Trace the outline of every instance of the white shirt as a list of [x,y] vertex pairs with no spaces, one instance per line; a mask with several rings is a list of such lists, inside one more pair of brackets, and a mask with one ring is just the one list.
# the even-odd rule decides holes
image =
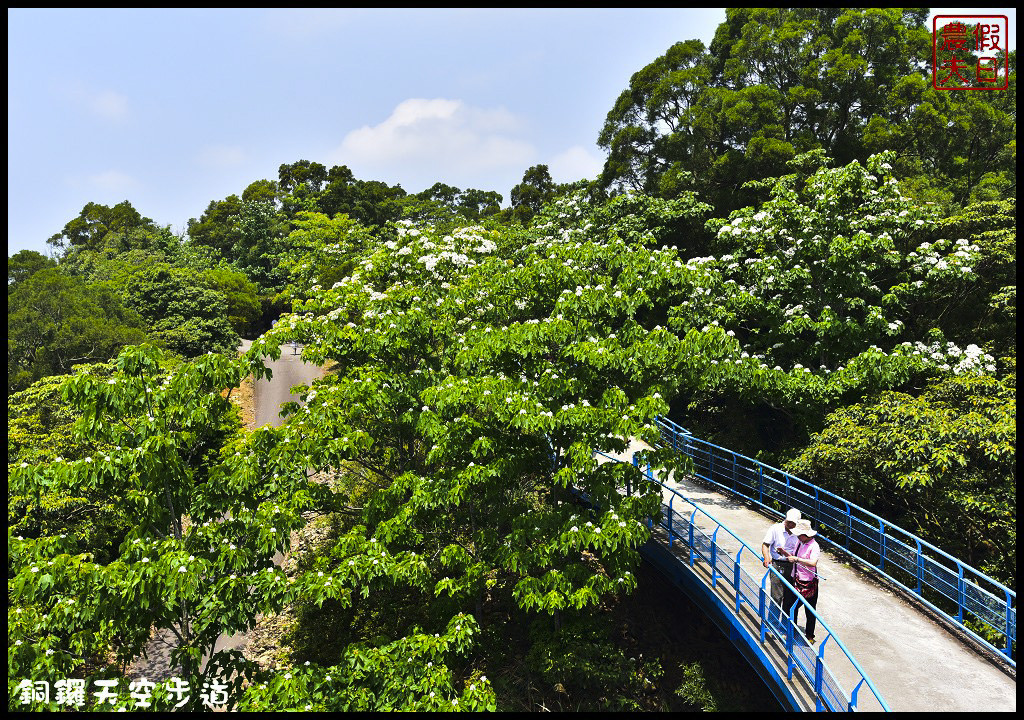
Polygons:
[[763,543],[769,545],[769,558],[772,560],[784,560],[788,555],[792,555],[796,548],[799,542],[798,537],[785,529],[784,523],[779,523],[770,527],[764,538]]

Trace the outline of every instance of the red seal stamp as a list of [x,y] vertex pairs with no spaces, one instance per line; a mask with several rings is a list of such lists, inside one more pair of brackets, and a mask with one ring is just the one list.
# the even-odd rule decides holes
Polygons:
[[995,90],[1008,88],[1008,40],[1009,26],[1008,17],[1004,15],[935,15],[933,19],[933,60],[932,67],[933,87],[940,90]]

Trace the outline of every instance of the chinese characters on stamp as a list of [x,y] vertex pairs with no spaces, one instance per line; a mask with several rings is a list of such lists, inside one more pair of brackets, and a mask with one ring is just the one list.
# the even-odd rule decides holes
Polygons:
[[932,65],[933,87],[940,90],[995,90],[1008,88],[1008,41],[1009,25],[1007,15],[936,15],[933,19],[933,61]]

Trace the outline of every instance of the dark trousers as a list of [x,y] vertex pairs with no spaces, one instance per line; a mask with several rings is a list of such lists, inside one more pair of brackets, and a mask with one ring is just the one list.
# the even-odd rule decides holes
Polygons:
[[[781,606],[784,617],[788,617],[788,613],[790,608],[795,601],[795,593],[788,587],[779,582],[773,574],[771,579],[772,583],[772,598]],[[792,565],[788,562],[774,560],[773,565],[785,579],[787,583],[792,583]],[[773,618],[776,615],[777,611],[772,610],[770,614]]]
[[[783,612],[788,617],[790,609],[796,601],[796,593],[787,587],[788,588],[784,588],[784,595],[782,605]],[[792,577],[787,577],[787,581],[792,582]]]
[[[804,613],[806,621],[805,630],[805,634],[808,639],[813,638],[816,627],[816,616],[805,609]],[[815,578],[813,586],[813,594],[804,597],[810,607],[815,608],[817,601],[819,592],[817,578]],[[801,603],[794,612],[794,623],[796,623],[796,619],[799,614]],[[796,601],[794,596],[793,601]]]

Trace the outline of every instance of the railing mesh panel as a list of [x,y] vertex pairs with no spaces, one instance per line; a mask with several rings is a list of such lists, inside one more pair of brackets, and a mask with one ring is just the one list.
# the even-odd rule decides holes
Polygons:
[[972,615],[1002,636],[1010,651],[979,639],[1007,656],[1015,666],[1015,594],[968,566],[964,566],[965,579],[960,590],[959,570],[947,567],[958,563],[914,536],[805,481],[724,448],[719,448],[691,435],[672,423],[659,420],[663,439],[693,460],[693,473],[698,479],[714,483],[778,511],[798,506],[817,524],[826,542],[845,549],[862,561],[881,570],[910,592],[916,593],[956,623],[962,611]]

